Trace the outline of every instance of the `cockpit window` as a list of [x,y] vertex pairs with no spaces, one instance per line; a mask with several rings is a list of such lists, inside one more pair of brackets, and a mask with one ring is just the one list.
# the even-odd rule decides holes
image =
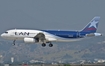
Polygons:
[[7,33],[9,32],[4,32]]

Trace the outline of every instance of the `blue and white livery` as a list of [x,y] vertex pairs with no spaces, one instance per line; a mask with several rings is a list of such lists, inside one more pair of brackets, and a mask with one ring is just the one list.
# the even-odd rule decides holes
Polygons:
[[2,37],[6,39],[9,39],[14,40],[13,43],[15,46],[15,41],[18,40],[22,40],[26,43],[41,43],[44,48],[48,42],[49,44],[50,48],[51,47],[54,45],[50,42],[56,42],[54,41],[59,42],[64,42],[77,41],[81,39],[82,38],[96,36],[102,36],[102,34],[100,33],[96,33],[98,26],[100,18],[101,17],[97,16],[93,18],[82,30],[74,31],[70,31],[56,30],[33,30],[21,29],[17,29],[7,30],[5,33],[1,34],[1,38]]

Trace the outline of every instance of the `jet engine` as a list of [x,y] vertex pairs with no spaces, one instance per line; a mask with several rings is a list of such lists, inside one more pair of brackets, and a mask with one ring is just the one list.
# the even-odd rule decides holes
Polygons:
[[27,43],[35,43],[35,39],[33,38],[24,38],[24,42]]
[[92,33],[90,34],[86,34],[87,37],[96,36],[102,36],[102,34],[100,33]]

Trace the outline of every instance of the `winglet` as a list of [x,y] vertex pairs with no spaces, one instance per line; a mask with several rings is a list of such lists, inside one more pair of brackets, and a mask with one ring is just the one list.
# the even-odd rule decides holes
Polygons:
[[82,32],[86,32],[95,33],[97,30],[100,18],[99,16],[95,16],[85,27],[80,31]]

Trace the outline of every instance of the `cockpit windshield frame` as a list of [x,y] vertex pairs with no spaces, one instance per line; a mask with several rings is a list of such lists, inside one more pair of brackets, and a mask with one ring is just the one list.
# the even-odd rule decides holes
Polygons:
[[5,33],[7,34],[9,32],[6,31]]

